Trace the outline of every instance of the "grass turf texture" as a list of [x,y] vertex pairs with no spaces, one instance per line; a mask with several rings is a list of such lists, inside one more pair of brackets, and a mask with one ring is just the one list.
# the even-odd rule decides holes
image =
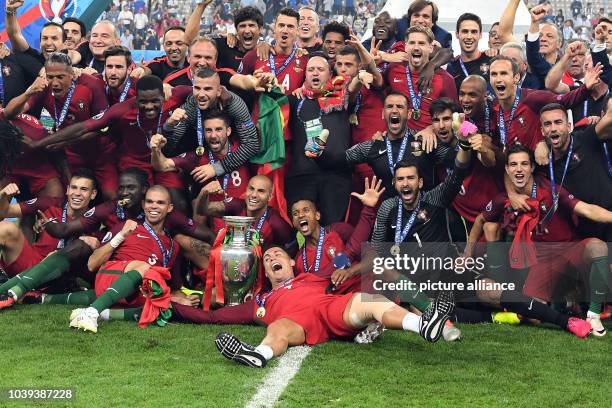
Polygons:
[[[518,327],[491,325],[461,325],[465,340],[460,343],[425,343],[414,333],[388,332],[374,345],[360,345],[344,342],[332,342],[315,347],[279,400],[278,406],[313,407],[326,406],[339,407],[452,406],[457,407],[532,406],[607,406],[612,389],[606,374],[612,364],[612,336],[582,340],[554,328]],[[241,407],[252,397],[263,377],[269,370],[254,370],[231,363],[220,356],[212,341],[220,330],[230,331],[246,341],[256,344],[263,336],[263,329],[254,327],[177,325],[139,330],[133,322],[100,322],[98,335],[68,329],[69,306],[20,306],[0,312],[4,367],[0,387],[71,388],[76,390],[76,402],[65,405],[72,407],[122,406],[139,407],[186,407],[190,406]],[[20,405],[0,400],[0,406],[16,407]],[[605,321],[608,330],[612,329],[611,321]]]

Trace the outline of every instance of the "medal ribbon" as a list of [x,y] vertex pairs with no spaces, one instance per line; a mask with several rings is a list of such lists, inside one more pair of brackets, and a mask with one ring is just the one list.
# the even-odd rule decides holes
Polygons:
[[59,129],[63,123],[67,115],[68,110],[74,93],[75,87],[75,82],[73,81],[70,86],[65,101],[61,110],[59,118],[58,119],[55,97],[53,97],[54,110],[55,130]]
[[[116,204],[116,215],[118,219],[122,221],[126,219],[126,216],[125,211],[121,205]],[[136,220],[141,221],[145,220],[144,219],[144,213],[140,212],[138,216],[137,215]]]
[[520,100],[521,92],[520,88],[517,88],[515,97],[509,119],[507,123],[504,118],[504,113],[502,108],[500,104],[499,111],[498,126],[499,128],[502,145],[505,148],[507,141],[507,132],[509,132],[514,117]]
[[[67,221],[67,209],[68,203],[66,202],[63,207],[62,211],[61,220],[62,223],[66,223]],[[65,239],[61,239],[58,241],[57,248],[57,249],[61,249],[65,247]]]
[[[260,232],[267,217],[268,213],[268,207],[266,207],[265,211],[261,217],[260,217],[256,226],[256,230],[258,234]],[[247,243],[249,242],[251,237],[251,233],[249,229],[246,234],[246,239]]]
[[[229,179],[230,174],[226,173],[223,177],[222,185],[222,189],[226,192],[227,192],[227,187]],[[215,163],[216,163],[216,161],[213,156],[212,152],[208,151],[208,154],[209,162],[211,165]],[[231,146],[228,146],[227,158],[231,155]]]
[[[140,117],[140,112],[139,110],[136,119],[138,128],[142,131],[145,136],[145,139],[147,147],[150,148],[150,137],[147,133],[143,128],[141,124]],[[161,124],[163,113],[163,109],[161,109],[158,118],[156,130],[156,134],[160,134],[161,132]]]
[[412,212],[410,217],[405,227],[402,230],[402,221],[403,205],[402,201],[400,197],[398,197],[398,212],[396,222],[395,240],[396,245],[402,243],[407,236],[415,221],[421,205],[421,197],[419,197],[416,208]]
[[388,138],[385,135],[385,141],[387,149],[388,166],[390,171],[391,175],[394,176],[394,168],[397,163],[403,159],[408,142],[412,135],[408,129],[407,129],[404,135],[400,148],[398,155],[397,160],[393,160],[392,153],[392,146]]
[[421,104],[423,95],[420,91],[416,95],[414,88],[413,82],[412,82],[410,69],[408,63],[405,68],[407,85],[410,95],[411,102],[413,110],[419,111]]
[[[548,156],[549,162],[549,173],[551,193],[553,201],[552,207],[547,213],[544,218],[542,222],[545,223],[549,221],[557,210],[558,206],[559,197],[559,193],[556,189],[554,172],[553,159],[553,154],[551,149]],[[570,136],[570,144],[567,152],[567,156],[565,162],[559,187],[561,188],[563,186],[564,180],[568,170],[573,151],[573,137]]]
[[[314,268],[313,273],[318,272],[320,265],[321,258],[322,254],[323,244],[325,236],[325,229],[322,227],[320,227],[319,239],[318,239],[316,251]],[[302,251],[303,263],[304,271],[309,273],[310,268],[308,267],[306,249],[306,244],[304,244]]]
[[169,249],[165,250],[162,243],[160,238],[150,225],[145,221],[143,224],[144,227],[151,236],[153,237],[157,244],[163,257],[162,262],[162,266],[167,267],[171,259],[173,251],[173,240],[174,239],[170,238],[170,242]]
[[1,60],[0,63],[0,102],[3,106],[7,106],[6,105],[4,102],[4,81],[2,67],[3,69],[2,62]]
[[[131,86],[131,78],[128,76],[125,84],[118,101],[119,103],[124,102],[129,92],[129,90]],[[108,95],[110,95],[110,88],[107,84],[105,88],[107,96]]]
[[[203,130],[202,123],[202,117],[201,112],[199,108],[197,108],[197,134],[198,146],[203,146],[204,144]],[[210,152],[209,155],[210,157]]]
[[282,74],[287,67],[293,60],[295,57],[297,47],[294,43],[291,54],[287,57],[285,61],[278,70],[279,71],[276,70],[275,55],[271,53],[269,53],[269,61],[270,69],[274,76],[278,77],[278,76]]
[[607,143],[605,140],[603,143],[604,156],[606,160],[608,169],[608,172],[611,178],[612,178],[612,161],[609,150],[608,149]]
[[265,308],[265,304],[268,298],[276,291],[284,288],[290,284],[293,280],[295,278],[291,278],[286,281],[280,286],[271,290],[264,295],[266,296],[261,297],[261,293],[258,293],[255,298],[257,305],[261,308]]

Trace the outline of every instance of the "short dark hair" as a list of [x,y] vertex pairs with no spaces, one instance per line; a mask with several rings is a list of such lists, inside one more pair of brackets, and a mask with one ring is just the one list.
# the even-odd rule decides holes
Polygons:
[[350,38],[350,30],[347,24],[341,23],[337,21],[331,21],[325,25],[323,29],[322,35],[322,39],[325,40],[326,35],[331,32],[338,33],[342,35],[345,41]]
[[158,77],[154,75],[145,75],[139,79],[136,83],[136,90],[137,92],[141,91],[158,90],[163,94],[163,85],[162,80]]
[[103,57],[105,61],[108,57],[117,56],[121,56],[125,57],[126,61],[126,66],[128,67],[132,64],[131,52],[129,49],[123,46],[111,46],[103,52]]
[[124,176],[131,176],[135,178],[141,187],[148,188],[149,186],[148,179],[148,175],[143,169],[135,167],[129,167],[120,173],[119,177]]
[[299,18],[300,20],[299,13],[299,12],[288,7],[284,7],[286,8],[283,8],[279,11],[277,16],[279,15],[283,15],[295,18],[299,24]]
[[228,128],[231,124],[231,119],[229,115],[224,111],[217,109],[209,109],[209,111],[208,109],[204,115],[203,120],[204,121],[214,119],[222,119]]
[[185,28],[183,26],[175,25],[176,26],[171,26],[167,28],[164,32],[163,36],[165,37],[166,34],[170,31],[176,31],[174,30],[185,32]]
[[567,112],[565,107],[558,103],[549,103],[541,108],[539,112],[540,116],[541,115],[545,112],[553,111],[558,110],[562,111],[566,119],[567,119]]
[[435,26],[438,19],[438,8],[434,2],[425,0],[419,0],[413,2],[409,7],[407,13],[407,19],[409,24],[411,17],[415,12],[419,12],[428,6],[432,6],[432,21]]
[[260,10],[254,7],[250,6],[239,8],[234,15],[234,26],[237,27],[242,22],[246,21],[251,20],[255,21],[260,28],[263,27],[263,16]]
[[429,112],[432,118],[436,114],[438,114],[448,110],[452,112],[459,112],[459,107],[456,102],[451,99],[447,97],[441,97],[443,98],[436,99],[432,101],[429,108]]
[[460,27],[462,22],[467,21],[473,21],[477,23],[479,28],[479,32],[482,32],[482,22],[480,17],[472,13],[463,13],[458,19],[456,25],[456,32],[459,32]]
[[408,155],[407,157],[401,160],[395,164],[393,173],[395,179],[395,175],[399,169],[404,168],[415,167],[417,171],[417,175],[420,179],[421,177],[420,175],[421,171],[418,160],[412,155]]
[[612,24],[612,20],[606,17],[601,17],[597,23],[596,26],[597,26],[602,23]]
[[351,45],[345,45],[338,51],[337,55],[343,55],[341,56],[352,55],[356,57],[357,62],[360,62],[360,57],[359,53],[357,49]]
[[40,31],[39,38],[43,37],[42,36],[42,30],[47,27],[57,27],[61,30],[62,36],[62,41],[65,42],[67,38],[67,37],[66,33],[65,33],[62,25],[58,23],[54,22],[46,22],[42,27]]
[[515,75],[519,74],[519,67],[517,63],[512,59],[509,57],[503,55],[499,55],[495,57],[490,61],[490,67],[494,62],[499,61],[507,61],[511,63],[513,75]]
[[77,18],[73,17],[66,17],[62,22],[62,29],[64,24],[72,22],[72,23],[76,23],[80,28],[80,32],[82,37],[85,37],[87,32],[86,27],[83,21]]
[[516,144],[511,145],[506,151],[505,158],[505,164],[508,165],[509,163],[509,159],[510,155],[518,153],[526,153],[528,154],[531,165],[534,166],[535,164],[535,158],[533,150],[524,145],[518,144],[514,143]]
[[209,78],[219,74],[218,73],[217,71],[209,67],[199,67],[194,74],[195,77],[202,78]]
[[82,168],[78,168],[71,174],[71,179],[76,178],[83,178],[88,179],[92,181],[92,188],[97,191],[98,185],[94,173],[91,169],[80,167]]
[[72,62],[67,54],[60,52],[54,52],[50,54],[45,62],[45,66],[51,65],[54,64],[58,64],[67,66],[71,71],[72,67]]

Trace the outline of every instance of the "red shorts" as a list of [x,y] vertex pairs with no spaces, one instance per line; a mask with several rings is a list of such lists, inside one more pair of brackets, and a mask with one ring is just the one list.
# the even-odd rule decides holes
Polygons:
[[344,295],[327,295],[323,294],[313,301],[317,305],[315,310],[302,313],[297,312],[287,315],[282,315],[277,319],[286,318],[300,325],[304,330],[306,344],[313,345],[326,342],[331,338],[340,338],[353,337],[360,331],[348,326],[344,321],[343,317],[345,308],[353,296],[352,292]]
[[94,173],[99,187],[99,190],[115,192],[118,190],[118,174],[114,156],[105,152],[101,152],[100,156],[95,160],[91,161],[83,157],[72,155],[67,155],[70,171],[73,172],[78,168],[83,167],[91,169]]
[[146,172],[149,185],[158,184],[168,188],[178,189],[181,190],[185,188],[185,185],[179,172],[159,172],[155,171],[150,163],[127,156],[123,156],[120,161],[119,168],[121,172],[131,167],[136,167]]
[[352,277],[348,279],[338,287],[334,293],[339,294],[358,293],[356,292],[369,293],[377,293],[373,288],[373,283],[372,274],[368,274],[366,275],[357,275]]
[[1,258],[0,261],[0,265],[7,273],[10,278],[28,269],[41,262],[47,254],[43,254],[36,250],[25,238],[21,251],[15,261],[8,265],[7,266]]
[[558,285],[564,276],[568,276],[568,268],[572,267],[579,270],[585,267],[583,259],[583,254],[585,246],[592,238],[588,238],[578,242],[566,243],[536,243],[538,252],[537,263],[531,267],[523,287],[523,293],[528,296],[538,298],[547,301],[551,300]]
[[[96,297],[98,297],[109,288],[111,287],[115,280],[119,278],[123,274],[126,267],[131,261],[107,261],[100,269],[95,278],[95,291]],[[145,305],[145,299],[141,294],[139,290],[138,292],[126,298],[119,300],[115,305],[123,307],[139,307]]]

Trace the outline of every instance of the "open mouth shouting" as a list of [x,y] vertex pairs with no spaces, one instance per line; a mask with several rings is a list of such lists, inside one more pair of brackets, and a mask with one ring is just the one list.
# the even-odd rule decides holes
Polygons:
[[400,195],[403,201],[405,201],[409,202],[413,200],[415,196],[415,194],[414,190],[409,187],[403,187],[400,192]]
[[282,270],[282,264],[280,262],[276,261],[275,261],[271,263],[271,268],[273,272],[277,272],[281,270]]
[[549,139],[551,144],[553,148],[560,148],[561,146],[561,136],[560,134],[556,132],[552,132],[549,136]]
[[419,65],[423,60],[423,56],[421,51],[417,50],[413,50],[410,54],[411,58],[414,65]]
[[394,134],[395,134],[399,133],[402,129],[403,127],[401,117],[398,113],[393,113],[389,116],[388,125],[388,130]]
[[472,116],[474,108],[474,105],[470,103],[463,103],[462,106],[463,113],[467,116]]
[[514,179],[515,183],[514,184],[518,187],[524,187],[527,181],[527,177],[525,173],[519,172],[514,175]]
[[316,89],[320,88],[322,83],[321,84],[321,79],[318,77],[312,77],[311,82],[311,86]]
[[308,221],[304,219],[303,219],[299,221],[299,231],[305,236],[310,235],[310,229]]
[[504,98],[506,95],[507,97],[507,88],[506,84],[502,83],[497,83],[494,88],[498,98]]
[[437,135],[440,140],[445,143],[449,143],[451,140],[453,136],[452,132],[448,129],[444,128],[438,130]]
[[255,37],[253,33],[251,32],[244,32],[242,36],[242,42],[245,49],[251,49],[255,44]]

